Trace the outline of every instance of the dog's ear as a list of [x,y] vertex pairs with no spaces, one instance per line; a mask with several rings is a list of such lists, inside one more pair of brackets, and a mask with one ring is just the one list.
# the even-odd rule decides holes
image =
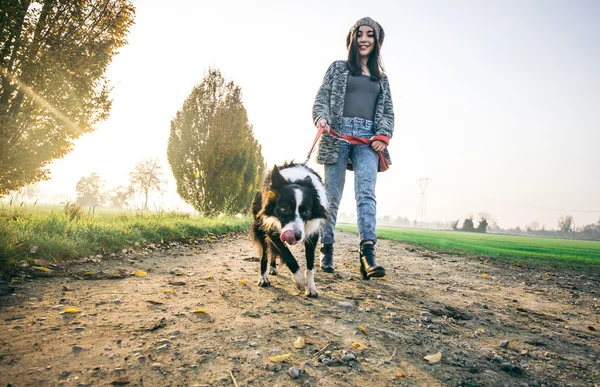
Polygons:
[[271,174],[271,188],[275,188],[280,187],[286,184],[287,182],[285,178],[280,174],[278,166],[274,166],[272,171]]
[[303,183],[304,182],[308,184],[312,184],[312,180],[310,176],[308,175],[303,179]]

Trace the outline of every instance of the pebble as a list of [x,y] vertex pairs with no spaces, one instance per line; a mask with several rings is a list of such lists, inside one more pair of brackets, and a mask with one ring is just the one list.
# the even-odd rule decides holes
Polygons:
[[343,301],[339,301],[338,303],[337,301],[337,306],[345,308],[352,309],[354,308],[354,306],[351,302]]
[[74,345],[73,347],[72,345],[72,351],[77,352],[83,350],[83,347],[78,345]]
[[163,352],[168,350],[169,348],[170,347],[166,344],[165,344],[163,345],[162,345],[156,348],[159,351]]
[[113,303],[118,305],[121,304],[121,300],[117,299],[118,300],[114,300]]
[[510,341],[508,340],[503,340],[501,341],[500,342],[500,347],[503,348],[508,348],[508,347],[510,343]]
[[151,369],[155,370],[159,370],[164,366],[160,363],[152,363],[151,368]]
[[245,344],[249,341],[246,339],[235,339],[231,341],[233,342],[231,343],[236,344]]
[[291,328],[297,328],[297,323],[295,322],[291,322],[290,327]]
[[77,332],[81,332],[85,330],[85,328],[83,327],[77,326],[79,327],[74,328],[74,331]]
[[322,363],[327,366],[328,366],[332,364],[332,360],[328,358],[323,358]]
[[288,371],[288,372],[292,379],[296,379],[300,376],[300,372],[297,368],[293,367],[291,367]]
[[345,354],[342,358],[342,360],[346,362],[351,361],[356,359],[355,355],[351,353],[347,353],[349,354]]

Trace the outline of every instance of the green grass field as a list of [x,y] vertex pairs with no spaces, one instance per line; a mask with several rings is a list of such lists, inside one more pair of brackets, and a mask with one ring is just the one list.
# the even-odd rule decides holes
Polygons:
[[[594,241],[584,241],[505,235],[470,233],[464,232],[386,227],[378,227],[377,232],[378,238],[394,240],[423,247],[437,252],[446,253],[486,256],[499,259],[536,264],[600,269],[600,242]],[[356,226],[338,223],[338,228],[342,230],[356,233]]]
[[216,234],[222,234],[247,230],[250,224],[249,217],[238,218],[230,216],[213,218],[170,212],[137,212],[106,209],[70,208],[64,205],[0,205],[0,271],[5,270],[21,260],[44,259],[51,261],[67,260],[93,254],[117,252],[124,248],[141,247],[150,243],[163,243]]

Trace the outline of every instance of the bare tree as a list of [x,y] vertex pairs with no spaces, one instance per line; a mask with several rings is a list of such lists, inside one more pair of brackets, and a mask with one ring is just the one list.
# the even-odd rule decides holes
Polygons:
[[563,215],[559,218],[558,223],[558,229],[563,232],[571,232],[573,228],[574,224],[573,217],[570,215]]
[[161,188],[165,181],[161,179],[162,175],[162,168],[159,164],[158,159],[154,158],[147,158],[135,166],[134,170],[130,174],[131,187],[144,194],[145,198],[143,209],[148,210],[148,202],[149,194],[154,190],[161,192]]
[[134,192],[134,188],[131,186],[126,187],[121,185],[112,189],[108,194],[108,199],[111,207],[120,208],[124,208],[128,206],[129,202],[133,196]]
[[534,232],[538,230],[539,228],[539,223],[536,221],[534,221],[525,226],[527,232]]

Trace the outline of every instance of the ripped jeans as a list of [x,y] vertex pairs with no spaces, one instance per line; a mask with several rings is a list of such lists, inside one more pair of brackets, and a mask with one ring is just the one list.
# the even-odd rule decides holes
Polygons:
[[[357,225],[361,242],[370,240],[376,243],[376,201],[375,190],[379,160],[377,153],[368,145],[351,145],[345,141],[339,140],[339,156],[336,164],[325,164],[325,188],[329,204],[330,220],[322,225],[321,234],[323,244],[331,244],[335,242],[335,237],[334,233],[339,206],[343,192],[348,158],[352,161],[353,168],[355,176],[354,183],[355,198],[357,207]],[[342,117],[342,124],[339,134],[367,138],[374,136],[373,121],[355,117],[351,118]]]

